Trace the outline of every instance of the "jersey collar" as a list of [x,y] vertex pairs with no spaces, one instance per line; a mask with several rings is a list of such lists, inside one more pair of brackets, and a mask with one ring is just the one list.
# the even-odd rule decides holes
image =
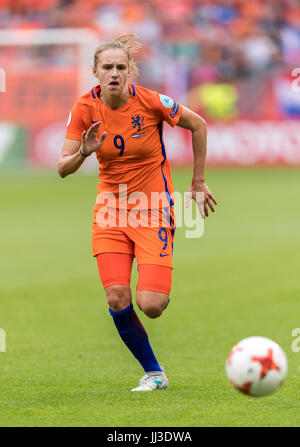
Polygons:
[[[91,91],[92,96],[95,100],[97,95],[100,100],[100,95],[101,89],[100,85],[96,85],[98,86],[93,87]],[[134,84],[128,84],[130,95],[134,97],[136,96],[136,92]]]

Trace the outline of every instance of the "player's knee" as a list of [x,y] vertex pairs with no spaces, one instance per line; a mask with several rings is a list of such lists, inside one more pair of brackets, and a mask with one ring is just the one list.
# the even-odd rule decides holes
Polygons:
[[151,304],[149,305],[144,305],[142,309],[146,316],[153,319],[157,318],[162,314],[163,310],[161,307],[156,305]]
[[158,300],[144,301],[140,306],[141,310],[145,313],[145,315],[152,319],[157,318],[161,316],[169,301],[169,299],[165,300]]
[[117,285],[112,285],[114,286],[110,286],[105,289],[109,306],[113,311],[117,312],[122,310],[129,306],[131,302],[131,293],[130,288],[129,286]]

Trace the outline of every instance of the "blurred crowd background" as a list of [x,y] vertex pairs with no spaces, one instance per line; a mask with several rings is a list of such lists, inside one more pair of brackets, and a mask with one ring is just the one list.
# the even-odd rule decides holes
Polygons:
[[[138,56],[140,77],[133,82],[169,95],[202,115],[212,126],[212,162],[217,162],[227,148],[218,144],[217,138],[226,123],[233,134],[227,134],[228,147],[234,145],[234,162],[238,161],[239,141],[244,138],[252,139],[244,144],[244,152],[255,145],[253,139],[256,134],[260,142],[260,152],[254,160],[248,158],[244,163],[261,162],[276,162],[299,163],[300,159],[290,154],[300,152],[300,142],[294,130],[300,115],[300,93],[291,88],[294,79],[291,72],[300,64],[300,0],[121,0],[0,0],[0,66],[7,72],[7,92],[1,94],[0,119],[30,128],[29,140],[36,145],[36,126],[59,126],[77,97],[83,94],[77,79],[79,67],[78,45],[5,45],[5,39],[11,39],[5,31],[25,33],[48,29],[63,34],[66,29],[89,29],[95,36],[94,49],[101,40],[111,39],[119,33],[126,32],[137,33],[143,45]],[[191,160],[178,145],[173,152],[173,159],[182,162]],[[288,155],[281,157],[284,151],[283,142],[288,139]],[[273,134],[274,129],[282,129],[275,139]],[[180,145],[188,144],[182,133]],[[85,69],[90,72],[92,59]],[[270,122],[279,121],[273,128]],[[267,157],[268,147],[272,157]]]

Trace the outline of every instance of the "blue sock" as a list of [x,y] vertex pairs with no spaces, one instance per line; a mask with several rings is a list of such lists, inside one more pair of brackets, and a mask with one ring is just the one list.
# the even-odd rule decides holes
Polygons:
[[146,372],[151,371],[162,371],[162,369],[159,365],[149,342],[148,336],[142,324],[133,308],[131,303],[130,306],[118,312],[113,311],[109,307],[109,311],[113,319],[119,333],[123,341],[142,366]]

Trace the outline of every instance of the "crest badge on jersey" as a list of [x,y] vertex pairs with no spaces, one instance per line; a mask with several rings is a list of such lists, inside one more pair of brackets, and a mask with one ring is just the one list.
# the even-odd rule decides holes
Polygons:
[[136,129],[137,133],[132,136],[132,138],[137,138],[141,137],[145,135],[145,133],[140,133],[144,124],[144,117],[138,114],[131,117],[131,122],[133,129]]
[[132,127],[138,131],[139,133],[144,123],[144,117],[139,115],[135,115],[131,117],[131,119]]

